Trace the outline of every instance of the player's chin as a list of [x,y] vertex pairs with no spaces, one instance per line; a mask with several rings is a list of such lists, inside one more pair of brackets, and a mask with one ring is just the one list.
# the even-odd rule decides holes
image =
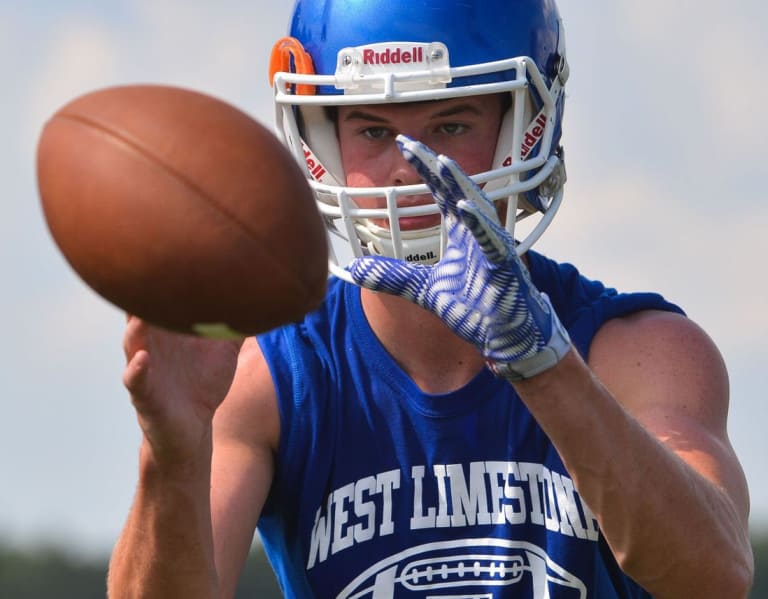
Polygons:
[[[405,217],[401,217],[398,221],[400,231],[415,231],[423,229],[430,229],[440,225],[441,219],[440,215],[428,215]],[[387,219],[372,219],[373,225],[386,229],[391,230],[390,221]]]
[[440,225],[441,219],[440,215],[424,215],[426,216],[408,217],[399,218],[399,224],[402,231],[410,231],[422,229],[429,229]]

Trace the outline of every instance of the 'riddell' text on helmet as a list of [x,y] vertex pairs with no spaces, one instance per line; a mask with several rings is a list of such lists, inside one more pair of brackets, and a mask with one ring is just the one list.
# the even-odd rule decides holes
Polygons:
[[401,47],[392,48],[388,46],[385,50],[378,52],[371,48],[367,48],[362,52],[363,62],[369,65],[376,65],[393,64],[391,65],[414,63],[424,63],[425,59],[423,47],[417,47],[410,49],[404,49]]
[[[343,267],[356,256],[377,254],[430,265],[441,257],[441,227],[401,231],[398,218],[413,215],[413,208],[400,207],[403,196],[427,193],[425,185],[356,189],[346,185],[335,128],[333,107],[448,99],[472,95],[509,93],[510,106],[503,118],[492,168],[483,173],[469,173],[493,200],[507,203],[505,227],[519,240],[518,252],[527,251],[549,225],[562,199],[565,172],[560,145],[565,85],[568,75],[563,26],[554,0],[490,0],[470,3],[453,0],[426,0],[416,3],[403,0],[297,0],[288,37],[277,41],[271,59],[270,76],[273,84],[278,131],[305,170],[328,228],[332,248],[331,273],[350,280]],[[381,196],[385,209],[361,212],[354,198]],[[387,220],[389,227],[373,224]]]

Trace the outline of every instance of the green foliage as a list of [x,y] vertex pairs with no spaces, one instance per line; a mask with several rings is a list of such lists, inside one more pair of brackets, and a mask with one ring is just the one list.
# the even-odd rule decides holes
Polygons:
[[24,551],[0,547],[0,597],[11,599],[38,599],[58,597],[65,599],[101,599],[105,598],[106,561],[81,561],[68,556],[60,548],[42,548]]
[[[73,557],[61,548],[45,547],[32,550],[14,549],[0,545],[0,599],[104,599],[106,595],[106,578],[108,557],[86,560]],[[262,551],[254,550],[249,557],[234,599],[279,599],[281,595],[270,566]]]
[[[21,550],[0,546],[0,599],[105,599],[107,558],[86,560],[68,556],[65,550],[57,548],[41,548],[34,550]],[[253,550],[249,557],[234,599],[279,599],[281,595],[265,555],[259,550]],[[749,599],[768,599],[768,535],[752,538],[756,567],[755,583]]]
[[262,550],[256,549],[251,552],[247,561],[236,592],[235,599],[277,599],[282,597],[280,590],[266,556]]
[[752,542],[755,560],[755,580],[750,599],[768,599],[768,534],[762,536],[753,538]]

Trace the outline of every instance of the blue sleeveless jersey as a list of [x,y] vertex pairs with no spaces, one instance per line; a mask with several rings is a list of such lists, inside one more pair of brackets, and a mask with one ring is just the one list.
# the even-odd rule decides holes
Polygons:
[[[360,288],[333,279],[324,304],[303,321],[258,337],[277,389],[281,421],[281,435],[273,485],[258,526],[264,545],[286,597],[355,598],[577,598],[650,597],[621,572],[601,535],[595,517],[578,493],[555,449],[509,384],[484,370],[460,390],[440,396],[423,393],[395,363],[371,330],[361,309]],[[606,320],[648,308],[681,312],[655,293],[622,294],[581,276],[571,265],[559,264],[529,251],[530,273],[538,289],[547,293],[579,352],[585,356],[595,333]]]

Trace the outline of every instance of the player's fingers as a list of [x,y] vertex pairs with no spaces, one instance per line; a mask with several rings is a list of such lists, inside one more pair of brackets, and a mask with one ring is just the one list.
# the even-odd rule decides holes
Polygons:
[[149,353],[143,349],[134,353],[130,358],[127,363],[123,373],[123,384],[130,393],[135,403],[140,402],[142,398],[146,395],[146,390],[150,358]]

